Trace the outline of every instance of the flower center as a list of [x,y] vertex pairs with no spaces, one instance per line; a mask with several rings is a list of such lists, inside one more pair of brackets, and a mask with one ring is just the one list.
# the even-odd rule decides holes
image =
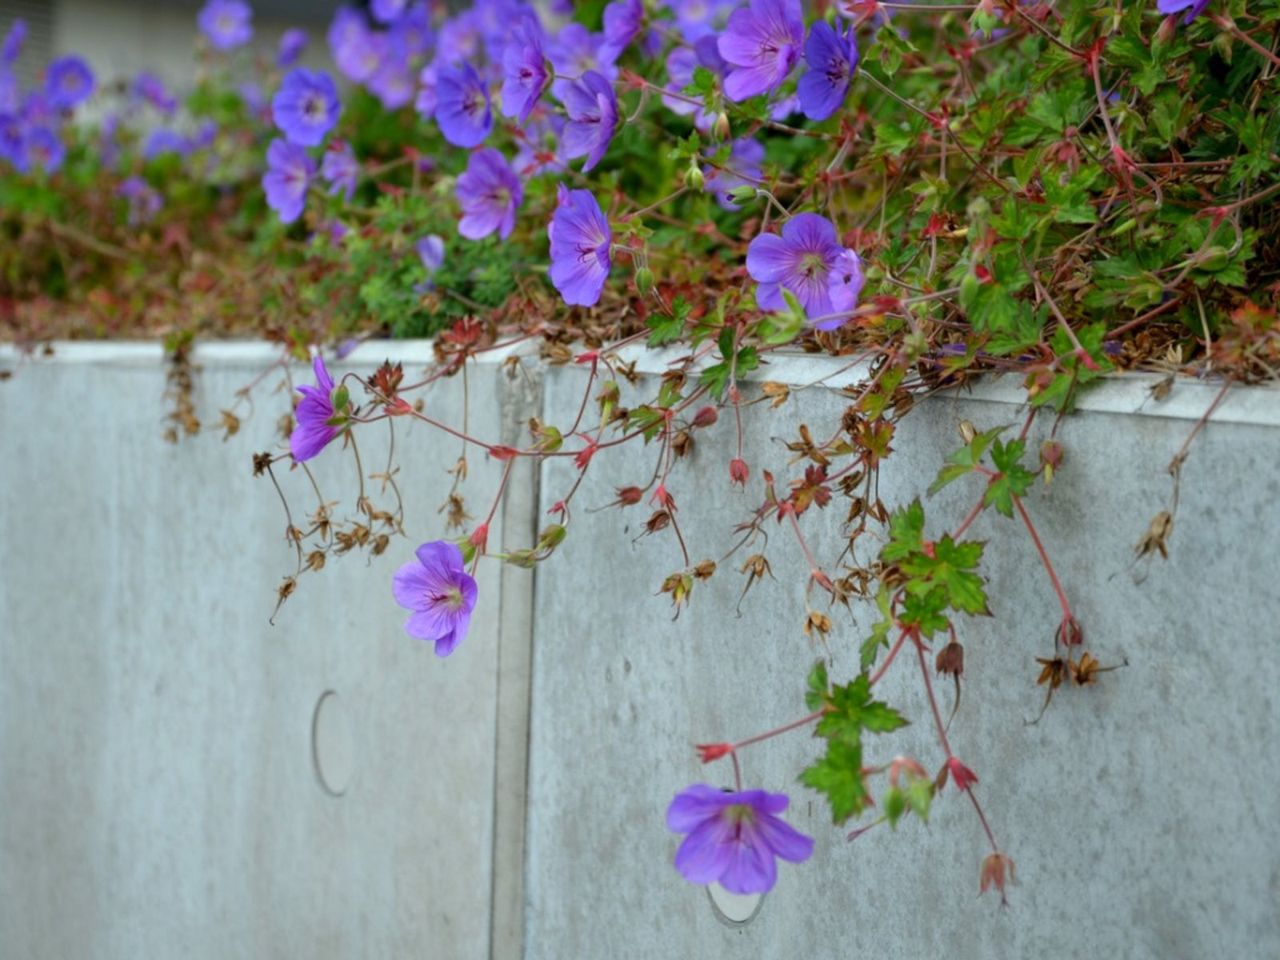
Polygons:
[[822,255],[815,253],[808,253],[802,258],[800,268],[805,277],[811,279],[820,274],[826,272],[827,268],[825,259]]
[[462,607],[463,603],[462,593],[458,587],[454,586],[445,589],[444,593],[434,595],[431,599],[434,604],[445,606],[449,611],[457,611]]

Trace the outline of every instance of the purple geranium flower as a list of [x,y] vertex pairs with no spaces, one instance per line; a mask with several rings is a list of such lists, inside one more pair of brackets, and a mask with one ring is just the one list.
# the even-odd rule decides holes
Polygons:
[[724,169],[708,166],[703,168],[705,190],[715,195],[718,203],[723,209],[735,211],[741,208],[730,198],[730,191],[740,186],[757,186],[762,184],[762,167],[765,157],[765,147],[753,138],[741,138],[732,142],[728,162]]
[[139,176],[131,176],[120,183],[117,189],[118,194],[128,202],[128,223],[135,226],[152,219],[163,206],[163,198],[146,180]]
[[280,37],[277,59],[277,65],[282,68],[294,65],[307,46],[309,38],[307,32],[300,28],[289,28]]
[[296,425],[290,437],[290,450],[295,461],[304,462],[317,456],[341,431],[341,425],[333,422],[340,416],[335,403],[335,383],[326,368],[321,356],[317,354],[313,361],[313,370],[316,380],[316,385],[300,385],[296,389],[302,396],[294,411]]
[[177,100],[167,92],[161,79],[155,74],[148,71],[142,71],[136,77],[133,84],[133,93],[139,99],[149,103],[162,113],[168,115],[173,113],[177,106]]
[[430,13],[425,3],[419,2],[410,7],[405,13],[391,28],[388,36],[391,49],[394,55],[406,62],[411,58],[428,52],[434,40],[434,32],[431,25]]
[[413,612],[405,625],[406,632],[415,638],[434,642],[436,655],[443,657],[450,655],[466,636],[477,597],[477,583],[466,573],[461,551],[457,545],[448,541],[435,541],[421,545],[415,552],[417,559],[402,566],[393,577],[393,592],[397,603]]
[[603,30],[605,42],[601,52],[603,58],[610,62],[614,61],[637,36],[643,26],[644,8],[641,0],[615,0],[605,7],[603,14]]
[[385,34],[369,29],[362,15],[343,7],[338,11],[329,29],[328,38],[334,60],[342,74],[355,83],[364,83],[379,69],[387,52],[388,40]]
[[356,189],[359,169],[357,161],[351,146],[347,142],[334,141],[328,147],[321,162],[321,175],[330,184],[329,195],[335,196],[341,193],[347,201],[350,201]]
[[809,70],[799,79],[797,89],[801,110],[810,119],[819,121],[829,118],[844,102],[858,58],[851,26],[842,32],[822,20],[814,24],[805,45],[804,56]]
[[492,128],[492,116],[491,103],[487,87],[470,63],[463,63],[460,68],[443,67],[438,70],[436,89],[437,104],[434,117],[446,141],[456,146],[471,147],[478,145],[488,136]]
[[20,173],[26,173],[28,169],[24,140],[24,129],[19,118],[10,114],[0,113],[0,157],[7,161]]
[[415,102],[415,110],[423,119],[428,119],[434,116],[438,103],[436,87],[437,79],[437,66],[433,63],[429,63],[422,68],[418,77],[419,86]]
[[58,109],[68,110],[72,109],[92,96],[95,84],[94,76],[88,65],[82,58],[74,56],[66,56],[53,61],[49,66],[46,78],[45,91],[52,106]]
[[504,81],[501,94],[501,109],[506,117],[516,116],[521,126],[525,123],[551,79],[543,46],[541,29],[533,17],[526,17],[502,53]]
[[420,238],[416,243],[415,247],[423,266],[429,275],[440,269],[444,262],[445,252],[445,240],[437,234],[429,234]]
[[294,222],[303,213],[308,186],[316,172],[315,164],[304,147],[277,138],[272,141],[267,152],[268,167],[262,179],[268,206],[277,212],[282,223],[288,224]]
[[409,5],[408,0],[371,0],[370,10],[375,20],[384,24],[392,24],[399,20],[405,12]]
[[9,29],[0,45],[0,65],[11,66],[19,57],[27,35],[27,24],[23,18],[15,18],[12,22]]
[[514,229],[516,211],[523,199],[523,190],[519,179],[499,151],[492,148],[482,148],[471,154],[466,171],[457,179],[456,194],[464,214],[457,229],[462,236],[475,240],[488,236],[496,230],[502,239],[506,239]]
[[557,99],[564,100],[568,88],[574,81],[568,78],[581,76],[587,72],[593,70],[610,80],[615,79],[616,69],[611,61],[604,57],[604,39],[602,34],[592,32],[580,23],[572,22],[563,27],[546,45],[547,55],[559,76],[552,84],[552,93]]
[[27,130],[22,141],[25,154],[25,168],[35,167],[49,174],[56,172],[62,165],[65,158],[65,147],[55,131],[47,126],[37,125]]
[[856,305],[865,282],[865,277],[861,259],[855,251],[845,248],[837,259],[832,269],[829,285],[829,290],[836,315],[816,320],[813,325],[818,330],[833,330],[847,323],[851,318],[850,313]]
[[1184,10],[1188,11],[1183,21],[1184,24],[1189,24],[1201,13],[1206,9],[1209,4],[1210,0],[1158,0],[1157,7],[1160,12],[1167,15],[1172,15]]
[[208,0],[198,15],[197,20],[200,30],[217,50],[228,51],[249,41],[253,37],[252,18],[252,11],[246,0]]
[[676,15],[677,25],[686,42],[694,43],[705,37],[710,37],[714,40],[715,34],[723,25],[724,20],[738,4],[740,0],[674,0],[668,4]]
[[272,110],[275,123],[290,143],[306,146],[318,146],[336,123],[341,110],[336,87],[331,77],[326,73],[298,67],[288,73],[272,101]]
[[781,289],[789,290],[796,297],[808,316],[821,324],[823,329],[838,325],[848,318],[831,316],[852,310],[861,284],[861,269],[855,264],[859,280],[854,284],[850,275],[850,264],[845,255],[850,252],[840,244],[834,227],[830,221],[814,213],[802,213],[793,217],[784,225],[781,235],[762,234],[751,240],[747,255],[747,271],[759,284],[756,293],[757,305],[763,310],[785,310],[787,305]]
[[675,868],[689,881],[700,885],[718,882],[727,891],[738,894],[764,894],[776,884],[776,857],[798,864],[811,857],[814,841],[797,831],[779,817],[789,804],[787,794],[774,794],[761,790],[729,792],[704,784],[695,784],[675,796],[667,811],[667,826],[674,832],[687,834],[675,855]]
[[568,159],[586,156],[587,160],[583,167],[584,173],[592,169],[604,157],[620,120],[617,100],[611,82],[596,71],[588,71],[565,90],[564,103],[569,119],[563,134],[563,156]]
[[398,110],[414,100],[416,89],[414,77],[406,60],[402,60],[390,55],[384,62],[382,66],[367,82],[368,89],[377,96],[384,108],[390,111]]
[[567,190],[562,183],[558,189],[558,206],[548,227],[551,262],[549,273],[550,279],[568,305],[592,306],[598,302],[611,266],[610,251],[611,235],[608,223],[594,195],[586,190]]
[[725,31],[718,39],[719,52],[733,68],[726,79],[723,92],[731,100],[738,101],[777,90],[796,63],[804,40],[803,23],[798,0],[750,0],[749,7],[740,7],[730,16]]

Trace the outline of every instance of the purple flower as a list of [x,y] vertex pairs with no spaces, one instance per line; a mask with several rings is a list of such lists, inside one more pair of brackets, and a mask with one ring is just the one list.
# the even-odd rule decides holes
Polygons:
[[856,305],[865,282],[865,277],[861,259],[855,251],[845,248],[837,259],[832,269],[829,285],[829,291],[837,315],[817,320],[813,325],[817,330],[833,330],[847,323],[851,318],[850,313]]
[[328,146],[321,163],[321,175],[330,184],[329,195],[335,196],[341,193],[346,201],[350,201],[356,189],[359,169],[357,161],[351,146],[347,143],[335,140]]
[[566,89],[564,103],[569,119],[563,134],[563,156],[568,159],[586,156],[587,160],[583,167],[584,173],[592,169],[604,157],[620,120],[617,100],[611,82],[596,71],[588,71]]
[[759,284],[756,293],[757,305],[763,310],[785,310],[787,305],[781,289],[789,290],[796,297],[808,316],[822,329],[838,326],[849,318],[831,316],[852,310],[862,283],[860,266],[855,253],[851,263],[846,256],[849,252],[840,244],[834,227],[830,221],[814,213],[801,213],[791,218],[783,227],[781,236],[763,233],[750,242],[747,255],[747,271]]
[[492,112],[489,94],[486,86],[470,63],[463,63],[460,68],[439,68],[436,87],[437,103],[435,118],[443,136],[451,144],[462,147],[473,147],[484,141],[492,129]]
[[215,48],[221,51],[228,51],[249,41],[253,37],[252,18],[252,11],[246,0],[208,0],[198,14],[197,21],[200,29]]
[[611,234],[607,220],[592,193],[586,190],[568,190],[560,183],[558,190],[558,206],[548,227],[551,262],[549,273],[552,282],[568,305],[594,306],[599,300],[611,266],[610,252]]
[[156,128],[148,137],[143,147],[143,158],[149,160],[170,153],[184,156],[191,151],[191,145],[187,138],[172,130],[164,128]]
[[306,146],[318,146],[336,123],[341,110],[335,83],[327,73],[297,67],[288,73],[272,101],[272,110],[275,123],[290,143]]
[[524,124],[551,79],[543,47],[541,29],[532,17],[526,17],[502,53],[504,81],[501,94],[501,108],[505,117],[517,116],[520,124]]
[[435,273],[443,265],[445,254],[445,242],[441,236],[433,234],[429,234],[420,238],[416,243],[415,247],[423,266],[429,275]]
[[0,113],[0,157],[6,160],[20,173],[26,173],[28,169],[24,140],[24,131],[20,119],[12,114]]
[[405,61],[413,57],[427,53],[435,39],[431,24],[430,14],[425,3],[419,2],[410,7],[405,13],[391,28],[389,35],[390,46],[394,55]]
[[802,19],[798,0],[750,0],[749,7],[740,7],[730,16],[725,31],[718,39],[719,52],[729,64],[735,67],[726,78],[724,91],[729,100],[738,101],[777,90],[796,63],[804,39]]
[[705,37],[714,37],[723,25],[723,20],[738,4],[740,0],[675,0],[668,5],[676,15],[678,27],[686,42],[693,43]]
[[614,79],[616,70],[611,61],[603,57],[604,39],[602,34],[590,32],[583,24],[573,22],[564,26],[546,47],[547,54],[560,78],[553,81],[552,92],[557,99],[564,101],[568,87],[574,82],[567,77],[579,77],[588,71],[593,70],[610,80]]
[[601,52],[604,59],[610,62],[614,61],[636,37],[642,28],[644,17],[644,8],[641,0],[615,0],[605,7],[603,14],[603,30],[605,42]]
[[1209,4],[1210,0],[1158,0],[1157,7],[1160,12],[1167,15],[1175,14],[1185,9],[1188,11],[1183,21],[1184,24],[1189,24],[1201,13],[1206,9]]
[[176,99],[167,92],[161,79],[156,75],[148,71],[142,71],[136,77],[133,84],[133,93],[139,99],[149,103],[162,113],[167,115],[172,113],[177,107]]
[[272,141],[267,152],[268,167],[262,180],[268,206],[277,212],[283,224],[293,223],[303,213],[308,186],[316,172],[315,164],[304,147],[277,138]]
[[672,832],[687,834],[675,856],[675,868],[689,881],[700,885],[718,882],[727,891],[738,894],[765,894],[776,884],[776,857],[799,864],[811,856],[814,844],[812,839],[798,832],[779,817],[789,804],[787,794],[772,794],[762,790],[729,792],[704,784],[695,784],[675,796],[667,811],[667,825]]
[[45,90],[50,103],[57,109],[68,110],[72,109],[92,96],[95,84],[94,75],[84,60],[75,56],[68,56],[57,59],[50,64],[47,72]]
[[827,119],[843,104],[858,58],[851,26],[842,32],[822,20],[814,24],[805,46],[804,55],[808,70],[799,80],[797,90],[802,111],[807,118],[818,121]]
[[12,22],[9,29],[0,45],[0,65],[11,66],[19,57],[27,35],[27,24],[22,18],[15,18]]
[[384,24],[392,24],[399,20],[405,12],[408,6],[408,0],[371,0],[370,10],[375,20]]
[[389,56],[380,68],[367,82],[368,89],[377,96],[385,109],[392,111],[402,108],[414,100],[416,87],[413,75],[407,63]]
[[284,68],[291,66],[297,61],[308,44],[309,38],[307,32],[300,28],[289,28],[280,37],[277,59],[277,66]]
[[513,165],[519,175],[527,179],[545,172],[562,174],[568,167],[557,153],[557,147],[565,122],[560,115],[534,114],[520,132],[518,149]]
[[501,239],[506,239],[514,229],[516,211],[523,199],[523,190],[519,179],[498,150],[483,147],[471,154],[466,171],[457,179],[456,194],[464,214],[457,229],[462,236],[475,240],[482,239],[497,230]]
[[296,425],[290,437],[290,449],[294,460],[300,463],[314,458],[339,434],[342,428],[340,424],[334,422],[339,416],[338,405],[345,409],[346,405],[340,394],[335,398],[336,394],[345,393],[345,387],[339,392],[321,357],[318,353],[313,359],[313,370],[316,380],[316,385],[300,385],[296,389],[302,396],[294,411]]
[[50,127],[39,125],[27,130],[23,139],[23,147],[25,155],[24,169],[35,167],[49,174],[56,172],[61,166],[65,157],[65,148],[60,138]]
[[331,52],[340,71],[350,80],[357,83],[364,83],[379,69],[387,53],[388,43],[386,35],[369,29],[361,15],[344,7],[338,11],[328,33]]
[[718,204],[724,209],[732,211],[740,209],[739,205],[733,202],[729,194],[735,187],[760,185],[762,178],[762,165],[765,158],[765,147],[753,138],[742,138],[732,142],[728,162],[722,170],[708,165],[703,170],[705,191],[715,194]]
[[418,77],[419,87],[415,101],[415,110],[422,118],[427,119],[433,117],[438,106],[437,85],[437,66],[433,63],[429,63],[422,68]]
[[434,642],[436,655],[443,657],[450,655],[466,636],[477,597],[477,582],[465,572],[461,549],[450,541],[435,541],[421,545],[415,552],[417,559],[402,566],[393,578],[393,593],[397,603],[413,612],[405,624],[405,631],[414,638]]
[[131,176],[120,183],[117,189],[118,194],[128,202],[128,223],[134,226],[151,220],[163,205],[163,198],[146,180],[138,176]]

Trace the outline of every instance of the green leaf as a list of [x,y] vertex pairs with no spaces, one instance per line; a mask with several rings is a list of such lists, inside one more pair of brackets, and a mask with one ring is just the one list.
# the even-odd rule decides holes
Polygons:
[[889,522],[890,541],[882,548],[881,559],[891,564],[921,551],[923,546],[923,535],[925,516],[922,504],[917,497],[910,505],[891,514]]
[[1015,440],[1006,445],[997,440],[992,449],[992,459],[999,473],[989,484],[983,498],[984,505],[993,507],[1007,517],[1012,517],[1014,497],[1023,497],[1037,476],[1020,465],[1020,461],[1025,451],[1025,443],[1020,440]]
[[869,805],[870,800],[862,774],[862,757],[860,745],[839,741],[828,742],[827,751],[822,758],[802,771],[799,777],[800,782],[826,796],[832,812],[833,823],[840,824]]
[[690,304],[681,297],[676,297],[671,304],[671,316],[660,314],[651,315],[645,323],[651,332],[647,342],[650,347],[657,347],[679,339],[683,334],[685,325],[691,310]]
[[890,787],[883,796],[881,808],[891,827],[896,829],[897,823],[907,808],[907,800],[902,791],[896,787]]
[[829,684],[827,669],[825,661],[819,659],[811,670],[807,680],[807,691],[805,695],[805,703],[812,712],[821,709],[826,700]]
[[992,441],[1008,428],[1006,425],[977,434],[969,444],[952,453],[948,458],[948,464],[941,469],[938,476],[928,489],[928,493],[932,495],[953,481],[972,472],[980,463]]

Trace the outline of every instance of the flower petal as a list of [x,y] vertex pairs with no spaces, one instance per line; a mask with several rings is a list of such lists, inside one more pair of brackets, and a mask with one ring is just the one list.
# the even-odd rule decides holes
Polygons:
[[732,826],[719,817],[714,817],[699,824],[682,843],[675,856],[674,866],[688,881],[699,884],[705,884],[718,880],[729,866],[734,855],[734,844],[732,838]]

